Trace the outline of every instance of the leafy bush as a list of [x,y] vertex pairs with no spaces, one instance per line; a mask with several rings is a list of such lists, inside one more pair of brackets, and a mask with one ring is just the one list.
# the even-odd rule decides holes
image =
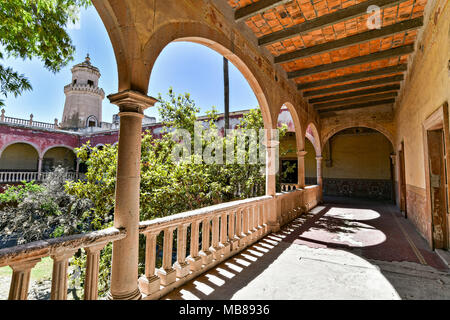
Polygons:
[[23,181],[21,185],[15,186],[9,186],[5,189],[3,193],[0,193],[0,209],[8,206],[12,207],[16,206],[21,202],[22,202],[27,194],[42,192],[43,188],[34,181],[29,182]]
[[91,224],[89,211],[92,209],[92,202],[89,200],[70,195],[65,192],[65,188],[67,172],[63,167],[57,167],[54,172],[50,173],[41,186],[30,184],[22,188],[14,188],[3,198],[17,201],[17,205],[4,207],[0,212],[0,227],[4,236],[3,242],[8,242],[12,241],[18,244],[23,244],[48,238],[74,234],[93,230]]

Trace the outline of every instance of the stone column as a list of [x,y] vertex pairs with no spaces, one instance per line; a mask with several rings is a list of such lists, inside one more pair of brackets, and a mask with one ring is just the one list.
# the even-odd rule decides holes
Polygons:
[[111,103],[119,106],[120,127],[119,136],[115,211],[114,224],[115,228],[125,228],[127,232],[126,238],[113,243],[111,283],[110,293],[107,298],[115,300],[134,300],[141,299],[141,293],[138,287],[138,264],[139,242],[139,212],[140,190],[140,168],[143,113],[145,109],[155,104],[157,100],[137,92],[129,90],[108,96]]
[[[279,149],[279,141],[275,140],[266,141],[266,195],[273,197],[268,206],[268,227],[271,232],[276,232],[280,230],[280,218],[277,214],[276,184],[276,177],[278,165]],[[271,135],[273,138],[273,133]]]
[[298,186],[300,189],[304,189],[306,185],[305,180],[305,157],[307,153],[306,151],[299,151],[298,153],[297,151],[298,161]]
[[35,260],[15,263],[9,266],[13,269],[13,273],[10,287],[9,296],[8,300],[27,300],[30,278],[31,271],[34,267],[41,259]]
[[320,201],[324,200],[323,199],[323,185],[322,168],[323,157],[321,157],[321,156],[316,158],[317,164],[317,183],[320,187]]
[[41,157],[39,157],[38,162],[38,181],[41,181],[42,179],[42,170],[43,158]]
[[81,159],[77,158],[76,169],[76,173],[75,180],[78,180],[79,178],[79,169],[81,161]]

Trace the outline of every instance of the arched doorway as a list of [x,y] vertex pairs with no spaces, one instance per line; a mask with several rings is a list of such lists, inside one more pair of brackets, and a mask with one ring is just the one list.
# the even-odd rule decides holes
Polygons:
[[324,161],[323,171],[324,187],[323,185],[324,196],[331,197],[343,197],[391,201],[395,201],[394,180],[394,170],[391,157],[394,151],[392,143],[385,135],[374,129],[365,127],[351,127],[339,131],[329,138],[324,141],[324,149],[323,153]]
[[38,167],[39,153],[36,147],[29,143],[21,142],[13,143],[9,145],[0,152],[0,172],[38,172]]
[[63,146],[58,146],[56,147],[52,147],[46,150],[43,155],[42,172],[49,172],[53,171],[56,167],[60,166],[66,169],[70,172],[75,172],[76,168],[77,158],[74,152],[71,148]]

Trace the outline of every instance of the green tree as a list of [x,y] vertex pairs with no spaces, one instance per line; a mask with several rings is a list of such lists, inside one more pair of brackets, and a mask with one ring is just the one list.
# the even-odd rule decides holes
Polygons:
[[[67,24],[77,22],[77,10],[81,7],[86,7],[90,5],[90,0],[1,0],[0,5],[0,60],[9,57],[28,59],[37,58],[42,61],[46,69],[56,73],[73,59],[75,48],[66,30]],[[7,97],[9,93],[18,96],[24,91],[33,89],[25,75],[16,72],[10,67],[0,64],[0,95]],[[0,98],[0,106],[5,103]]]

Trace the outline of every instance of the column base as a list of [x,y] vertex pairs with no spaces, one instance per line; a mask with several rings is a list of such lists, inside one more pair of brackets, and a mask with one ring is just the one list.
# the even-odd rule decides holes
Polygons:
[[222,255],[222,246],[219,245],[218,247],[212,247],[208,250],[213,253],[213,259],[216,260],[220,260],[220,259]]
[[140,277],[139,280],[139,287],[141,291],[142,292],[146,295],[150,295],[159,291],[161,282],[160,278],[156,275],[152,276],[153,277],[148,278],[144,276]]
[[120,294],[114,294],[110,292],[108,293],[107,298],[109,300],[140,300],[142,299],[142,295],[138,287],[136,290],[130,293]]
[[178,278],[183,278],[189,275],[190,271],[189,264],[185,263],[180,263],[176,262],[174,266],[176,271],[176,274]]
[[194,272],[200,270],[202,267],[202,260],[200,256],[196,256],[198,257],[188,257],[187,260],[190,270]]
[[270,224],[269,222],[268,228],[269,232],[276,232],[280,231],[281,228],[279,223]]
[[207,251],[201,251],[199,254],[201,258],[202,262],[204,265],[208,265],[212,263],[213,259],[213,254],[209,250]]
[[230,243],[226,243],[221,245],[223,246],[222,249],[222,253],[224,256],[228,256],[226,255],[230,254],[231,250],[231,245]]
[[176,270],[174,269],[160,269],[159,271],[158,269],[158,274],[161,280],[161,284],[164,286],[166,286],[176,282],[176,275],[177,277]]
[[239,250],[239,238],[235,238],[230,241],[231,251],[235,251]]

